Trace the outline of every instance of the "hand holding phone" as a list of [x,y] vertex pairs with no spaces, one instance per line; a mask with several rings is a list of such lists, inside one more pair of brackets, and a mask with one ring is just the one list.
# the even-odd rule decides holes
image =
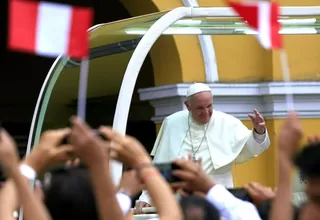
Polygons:
[[[100,130],[95,129],[93,130],[96,135],[99,136],[102,140],[107,141],[108,139],[103,135],[98,131]],[[64,138],[61,143],[61,145],[64,145],[69,144],[68,141],[68,136],[64,137]]]
[[179,182],[180,180],[180,179],[172,174],[173,171],[179,169],[180,169],[177,165],[171,162],[167,162],[169,163],[157,163],[153,165],[159,170],[159,171],[165,180],[169,183]]

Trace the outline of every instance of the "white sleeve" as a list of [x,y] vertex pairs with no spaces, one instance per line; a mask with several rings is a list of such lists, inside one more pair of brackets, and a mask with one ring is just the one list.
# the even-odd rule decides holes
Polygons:
[[152,205],[152,202],[148,192],[149,191],[143,190],[141,195],[138,200],[139,201],[145,202],[149,204],[150,205]]
[[257,143],[262,144],[266,139],[267,130],[265,133],[261,134],[257,133],[254,129],[253,131],[253,135],[254,139]]
[[123,193],[119,192],[116,195],[117,200],[120,207],[124,215],[127,215],[131,208],[132,203],[131,198],[127,195]]
[[233,196],[224,186],[220,185],[216,185],[210,189],[206,196],[207,200],[215,206],[219,211],[221,216],[225,218],[227,220],[261,220],[261,219],[256,208],[253,204],[249,202],[243,201]]
[[237,163],[243,163],[254,157],[258,156],[259,155],[269,148],[270,144],[270,139],[268,134],[268,130],[266,130],[265,134],[257,134],[253,129],[247,141],[245,146],[237,157],[234,162]]

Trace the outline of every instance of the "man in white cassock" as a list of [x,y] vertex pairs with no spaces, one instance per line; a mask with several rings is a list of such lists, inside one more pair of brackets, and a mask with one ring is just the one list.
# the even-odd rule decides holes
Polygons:
[[[242,163],[264,152],[269,147],[270,142],[264,119],[258,111],[254,109],[254,114],[247,114],[252,121],[253,129],[249,130],[239,119],[227,114],[213,109],[213,96],[210,88],[206,84],[196,83],[189,87],[185,104],[188,110],[180,111],[165,118],[159,132],[153,149],[150,155],[154,156],[153,163],[168,162],[181,157],[187,158],[191,153],[193,160],[202,159],[202,164],[203,168],[217,183],[229,188],[233,188],[232,169],[232,163]],[[141,207],[149,207],[151,203],[147,191],[143,191],[136,206],[137,212],[141,212]]]

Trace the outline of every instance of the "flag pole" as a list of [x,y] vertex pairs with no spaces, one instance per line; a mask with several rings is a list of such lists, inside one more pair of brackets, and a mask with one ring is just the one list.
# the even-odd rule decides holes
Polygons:
[[89,61],[87,57],[83,59],[82,58],[80,69],[79,85],[78,92],[78,99],[77,114],[79,118],[85,121],[86,113],[86,107],[87,91],[88,77],[89,65]]
[[292,87],[290,82],[291,82],[289,66],[287,56],[285,49],[281,49],[280,54],[280,59],[283,77],[284,83],[285,92],[286,96],[286,105],[288,112],[294,110],[294,105],[293,92]]
[[[89,60],[86,56],[86,58],[82,59],[80,67],[79,87],[78,92],[78,101],[77,114],[80,119],[85,120],[86,113],[86,109],[87,89],[88,78],[89,64]],[[19,220],[23,220],[23,215],[24,215],[22,206],[19,211]],[[31,181],[30,183],[32,188],[33,189],[34,189],[35,181]]]

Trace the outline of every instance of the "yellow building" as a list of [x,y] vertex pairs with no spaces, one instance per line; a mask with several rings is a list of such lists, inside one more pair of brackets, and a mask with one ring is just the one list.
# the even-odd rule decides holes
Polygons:
[[[238,117],[250,128],[251,124],[247,116],[254,108],[258,109],[266,119],[272,145],[264,154],[244,164],[233,166],[235,186],[241,186],[251,181],[256,181],[268,186],[276,186],[276,178],[277,134],[286,115],[285,93],[279,56],[279,52],[264,50],[253,36],[245,35],[217,35],[213,36],[205,35],[171,35],[160,37],[152,48],[143,66],[138,79],[129,116],[130,131],[134,135],[144,140],[150,149],[155,137],[155,132],[160,126],[163,119],[174,112],[184,109],[183,101],[189,84],[195,81],[208,83],[214,92],[214,108]],[[109,33],[113,30],[121,30],[125,27],[158,18],[157,14],[120,23],[98,26],[90,33],[91,47],[90,72],[88,90],[88,119],[94,127],[99,123],[112,124],[116,98],[120,88],[122,78],[129,60],[136,45],[140,40],[139,36],[128,41],[128,36],[117,32]],[[318,81],[320,77],[320,40],[319,35],[291,35],[284,37],[285,46],[288,56],[289,65],[293,82],[292,86],[294,93],[296,111],[300,114],[306,136],[317,134],[320,114],[320,85]],[[38,127],[35,133],[35,141],[43,129],[57,127],[66,124],[69,116],[75,113],[75,107],[74,102],[77,96],[77,89],[79,74],[79,62],[60,58],[54,66],[48,87],[50,91],[40,107],[42,109],[37,116]],[[204,7],[223,6],[223,1],[195,0],[119,0],[132,16],[136,16],[163,11],[182,6],[200,6]],[[298,1],[294,0],[281,1],[282,6],[310,6],[318,4],[317,0]],[[137,125],[145,126],[139,131],[134,131]],[[112,55],[108,54],[112,50],[120,50]],[[145,131],[150,133],[147,139]]]

